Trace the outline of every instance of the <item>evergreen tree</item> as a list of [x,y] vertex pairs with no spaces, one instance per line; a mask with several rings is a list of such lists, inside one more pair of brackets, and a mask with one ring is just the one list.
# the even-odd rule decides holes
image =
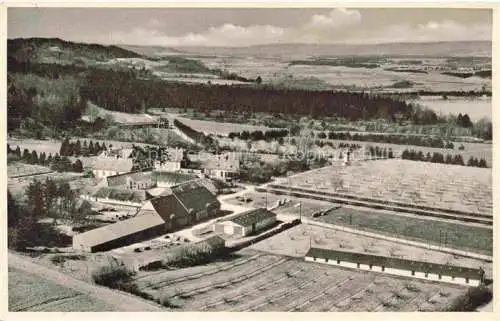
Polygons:
[[480,167],[485,168],[487,167],[487,163],[485,159],[481,158],[481,159],[478,164],[477,166]]
[[19,146],[18,145],[15,151],[16,156],[19,158],[21,158],[21,150]]
[[455,155],[454,160],[453,164],[454,163],[456,165],[462,165],[463,167],[464,163],[463,159],[461,155]]
[[29,163],[30,163],[31,155],[28,149],[24,149],[22,157],[23,160]]
[[77,141],[74,148],[73,155],[77,157],[81,156],[82,149],[80,140],[77,140]]
[[39,164],[43,166],[47,165],[46,164],[46,154],[47,153],[43,152],[41,154],[40,152],[39,160]]
[[94,145],[91,139],[90,142],[88,146],[89,155],[95,155],[96,153],[95,148],[94,150]]
[[51,165],[51,164],[53,160],[52,155],[50,152],[49,155],[47,158],[47,164],[50,165]]
[[33,181],[35,182],[30,183],[26,191],[28,211],[35,217],[41,218],[46,217],[45,205],[44,202],[43,187],[41,182],[37,180]]
[[73,171],[76,172],[80,173],[83,172],[83,165],[80,159],[77,159],[73,165]]
[[63,156],[67,156],[70,155],[70,143],[68,138],[65,138],[62,143],[60,149],[59,154]]
[[33,164],[38,164],[38,156],[36,151],[34,149],[31,154],[30,163]]
[[47,215],[53,219],[53,223],[55,224],[58,218],[57,205],[58,204],[57,200],[59,196],[58,193],[58,187],[54,180],[47,178],[44,183],[43,188],[44,203]]
[[453,164],[454,162],[454,160],[451,154],[447,154],[445,162],[447,164]]

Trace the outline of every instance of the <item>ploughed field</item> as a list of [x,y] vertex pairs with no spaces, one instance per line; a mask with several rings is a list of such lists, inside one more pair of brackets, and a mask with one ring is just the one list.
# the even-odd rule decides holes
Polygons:
[[337,189],[336,193],[357,197],[429,207],[433,208],[457,211],[475,214],[492,215],[492,169],[478,168],[393,159],[364,162],[355,162],[349,166],[331,166],[322,168],[318,170],[305,172],[283,180],[281,184],[285,187],[290,186],[309,191],[315,191],[334,192],[334,187],[339,185],[339,179],[343,185]]
[[134,282],[141,292],[148,294],[154,299],[175,310],[190,311],[348,311],[434,311],[445,310],[452,300],[466,291],[465,287],[389,276],[365,271],[358,271],[305,262],[300,259],[253,251],[248,249],[238,252],[240,256],[231,260],[177,270],[140,271],[135,277]]
[[62,286],[44,278],[13,268],[9,267],[8,272],[8,291],[9,311],[14,312],[22,311],[67,312],[86,312],[113,311],[117,310],[104,302],[67,287]]

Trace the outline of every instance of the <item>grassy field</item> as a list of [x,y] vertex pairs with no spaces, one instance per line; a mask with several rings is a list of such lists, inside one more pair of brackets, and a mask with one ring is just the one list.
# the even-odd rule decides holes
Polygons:
[[[300,210],[303,217],[312,218],[313,213],[328,211],[326,216],[321,216],[314,219],[319,221],[366,231],[422,242],[481,253],[492,256],[493,246],[493,237],[491,229],[464,225],[436,220],[419,219],[410,215],[397,215],[386,212],[362,209],[346,206],[333,210],[329,210],[335,208],[336,204],[324,201],[306,199],[268,193],[247,193],[246,195],[251,201],[245,203],[235,199],[225,200],[229,203],[254,207],[270,207],[280,200],[287,198],[290,202],[277,208],[273,211],[278,214],[292,215],[298,217]],[[300,209],[296,206],[300,201],[302,205]]]
[[280,181],[284,185],[313,190],[333,191],[333,187],[338,185],[341,180],[341,187],[337,189],[338,193],[382,200],[393,201],[408,204],[416,204],[441,209],[447,209],[467,212],[472,214],[477,213],[492,215],[492,178],[491,169],[477,168],[393,159],[362,162],[355,162],[350,166],[329,166],[313,171],[305,172]]
[[26,139],[21,139],[9,138],[7,142],[10,146],[11,149],[15,150],[19,145],[21,152],[25,149],[28,149],[30,152],[34,150],[38,153],[45,152],[47,156],[50,154],[54,155],[60,151],[61,141],[55,140],[48,140]]
[[206,134],[222,135],[226,135],[232,132],[236,132],[247,131],[251,132],[253,131],[260,130],[264,132],[273,129],[268,127],[262,126],[257,126],[241,124],[231,123],[226,123],[211,121],[198,120],[190,119],[183,117],[178,117],[179,121],[194,129],[198,131],[204,132]]
[[479,260],[457,256],[432,250],[407,245],[399,244],[393,242],[360,235],[357,235],[339,230],[305,224],[301,224],[251,246],[252,249],[280,255],[284,255],[296,257],[303,257],[308,251],[310,246],[336,250],[370,254],[391,257],[397,257],[407,259],[445,264],[449,264],[474,268],[482,267],[485,270],[487,277],[492,277],[493,264]]
[[86,111],[85,109],[85,113],[81,118],[85,120],[94,121],[98,117],[105,119],[111,119],[115,122],[121,124],[147,123],[153,123],[156,121],[156,117],[151,116],[147,114],[134,114],[112,111],[107,110],[95,105],[89,102]]
[[9,311],[14,312],[22,311],[67,312],[87,312],[114,311],[114,309],[102,301],[92,298],[87,295],[59,285],[43,278],[9,267],[8,273],[9,307]]
[[201,266],[177,270],[163,270],[151,272],[140,272],[135,278],[134,282],[143,293],[175,310],[186,311],[407,311],[427,310],[432,311],[444,310],[451,300],[465,291],[463,287],[392,277],[373,273],[329,267],[283,256],[256,252],[244,249],[237,258]]
[[49,172],[51,171],[49,167],[39,165],[29,164],[24,163],[20,162],[13,162],[8,164],[7,169],[7,174],[9,178],[19,176],[37,175],[38,174]]

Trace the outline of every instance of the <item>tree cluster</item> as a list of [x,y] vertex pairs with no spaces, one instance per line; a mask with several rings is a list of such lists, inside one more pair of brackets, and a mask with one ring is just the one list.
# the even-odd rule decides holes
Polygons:
[[334,132],[332,131],[328,133],[328,139],[345,140],[363,141],[367,142],[388,143],[402,145],[410,145],[430,147],[453,149],[454,147],[453,143],[449,142],[444,142],[442,139],[428,136],[420,136],[412,135],[406,136],[402,135],[398,135],[366,134],[352,134],[349,132]]
[[246,131],[238,132],[232,132],[228,134],[228,137],[232,139],[235,138],[239,138],[243,140],[247,140],[250,139],[254,141],[265,140],[270,141],[285,137],[288,135],[288,130],[285,129],[281,130],[270,130],[264,131],[258,130],[251,132]]
[[464,114],[463,116],[460,112],[457,118],[457,125],[464,128],[472,128],[473,126],[473,124],[468,115],[469,114]]
[[26,202],[22,203],[15,199],[12,194],[8,191],[8,244],[10,248],[17,249],[23,249],[29,246],[39,245],[54,246],[63,243],[67,246],[71,238],[60,235],[52,226],[47,226],[38,222],[42,219],[49,218],[53,220],[53,224],[56,224],[58,219],[68,219],[75,223],[81,223],[85,221],[86,217],[89,213],[89,207],[84,204],[78,206],[77,201],[77,196],[71,189],[68,181],[56,181],[48,177],[45,181],[34,180],[26,189],[25,193],[26,197]]
[[394,158],[394,154],[392,148],[386,149],[388,148],[379,148],[378,146],[374,147],[373,146],[369,146],[369,148],[368,148],[370,156],[375,157],[382,158],[386,158],[390,159]]
[[34,164],[44,166],[49,166],[53,170],[59,172],[75,172],[79,173],[83,172],[83,164],[79,158],[73,164],[67,156],[60,157],[57,152],[53,157],[51,153],[47,156],[45,152],[39,154],[34,150],[30,152],[27,148],[21,154],[21,150],[19,146],[15,149],[10,148],[9,144],[7,144],[7,153],[10,160],[15,160],[24,162],[28,164]]
[[104,143],[100,144],[97,142],[94,143],[91,139],[88,145],[86,140],[83,141],[83,145],[78,139],[76,142],[70,142],[69,138],[65,138],[62,142],[59,153],[62,156],[73,156],[77,157],[82,156],[88,157],[89,156],[95,156],[99,154],[107,149]]
[[[449,154],[444,155],[441,153],[435,152],[431,155],[429,151],[426,155],[421,151],[412,150],[405,149],[402,154],[402,159],[406,159],[416,161],[422,161],[427,162],[447,164],[465,166],[463,158],[460,154],[453,155]],[[482,167],[487,167],[487,163],[484,159],[478,160],[473,157],[471,157],[467,163],[467,166]]]
[[392,99],[382,95],[375,95],[364,93],[278,89],[262,86],[256,88],[249,86],[232,86],[173,83],[164,81],[136,79],[133,73],[117,71],[99,70],[95,69],[90,71],[86,82],[80,90],[82,97],[91,101],[104,108],[124,112],[135,113],[143,111],[143,106],[155,107],[160,108],[166,105],[181,108],[191,108],[203,113],[215,110],[229,110],[241,113],[249,112],[253,113],[259,112],[305,115],[317,118],[322,117],[341,117],[353,120],[368,118],[387,118],[391,115],[398,113],[411,117],[412,107],[404,101]]

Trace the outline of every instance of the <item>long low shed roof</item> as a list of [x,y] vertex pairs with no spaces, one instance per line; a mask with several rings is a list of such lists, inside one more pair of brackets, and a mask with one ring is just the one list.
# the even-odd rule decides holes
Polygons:
[[73,236],[82,239],[87,246],[94,246],[102,244],[146,230],[166,223],[157,213],[149,212],[146,214],[134,216],[135,217],[114,223],[95,229]]
[[407,260],[405,259],[385,257],[352,252],[346,252],[317,248],[311,248],[306,255],[308,257],[324,258],[326,259],[346,261],[350,262],[370,265],[383,266],[388,268],[392,268],[431,273],[459,277],[480,278],[484,272],[480,269],[476,269],[472,268],[418,261]]

